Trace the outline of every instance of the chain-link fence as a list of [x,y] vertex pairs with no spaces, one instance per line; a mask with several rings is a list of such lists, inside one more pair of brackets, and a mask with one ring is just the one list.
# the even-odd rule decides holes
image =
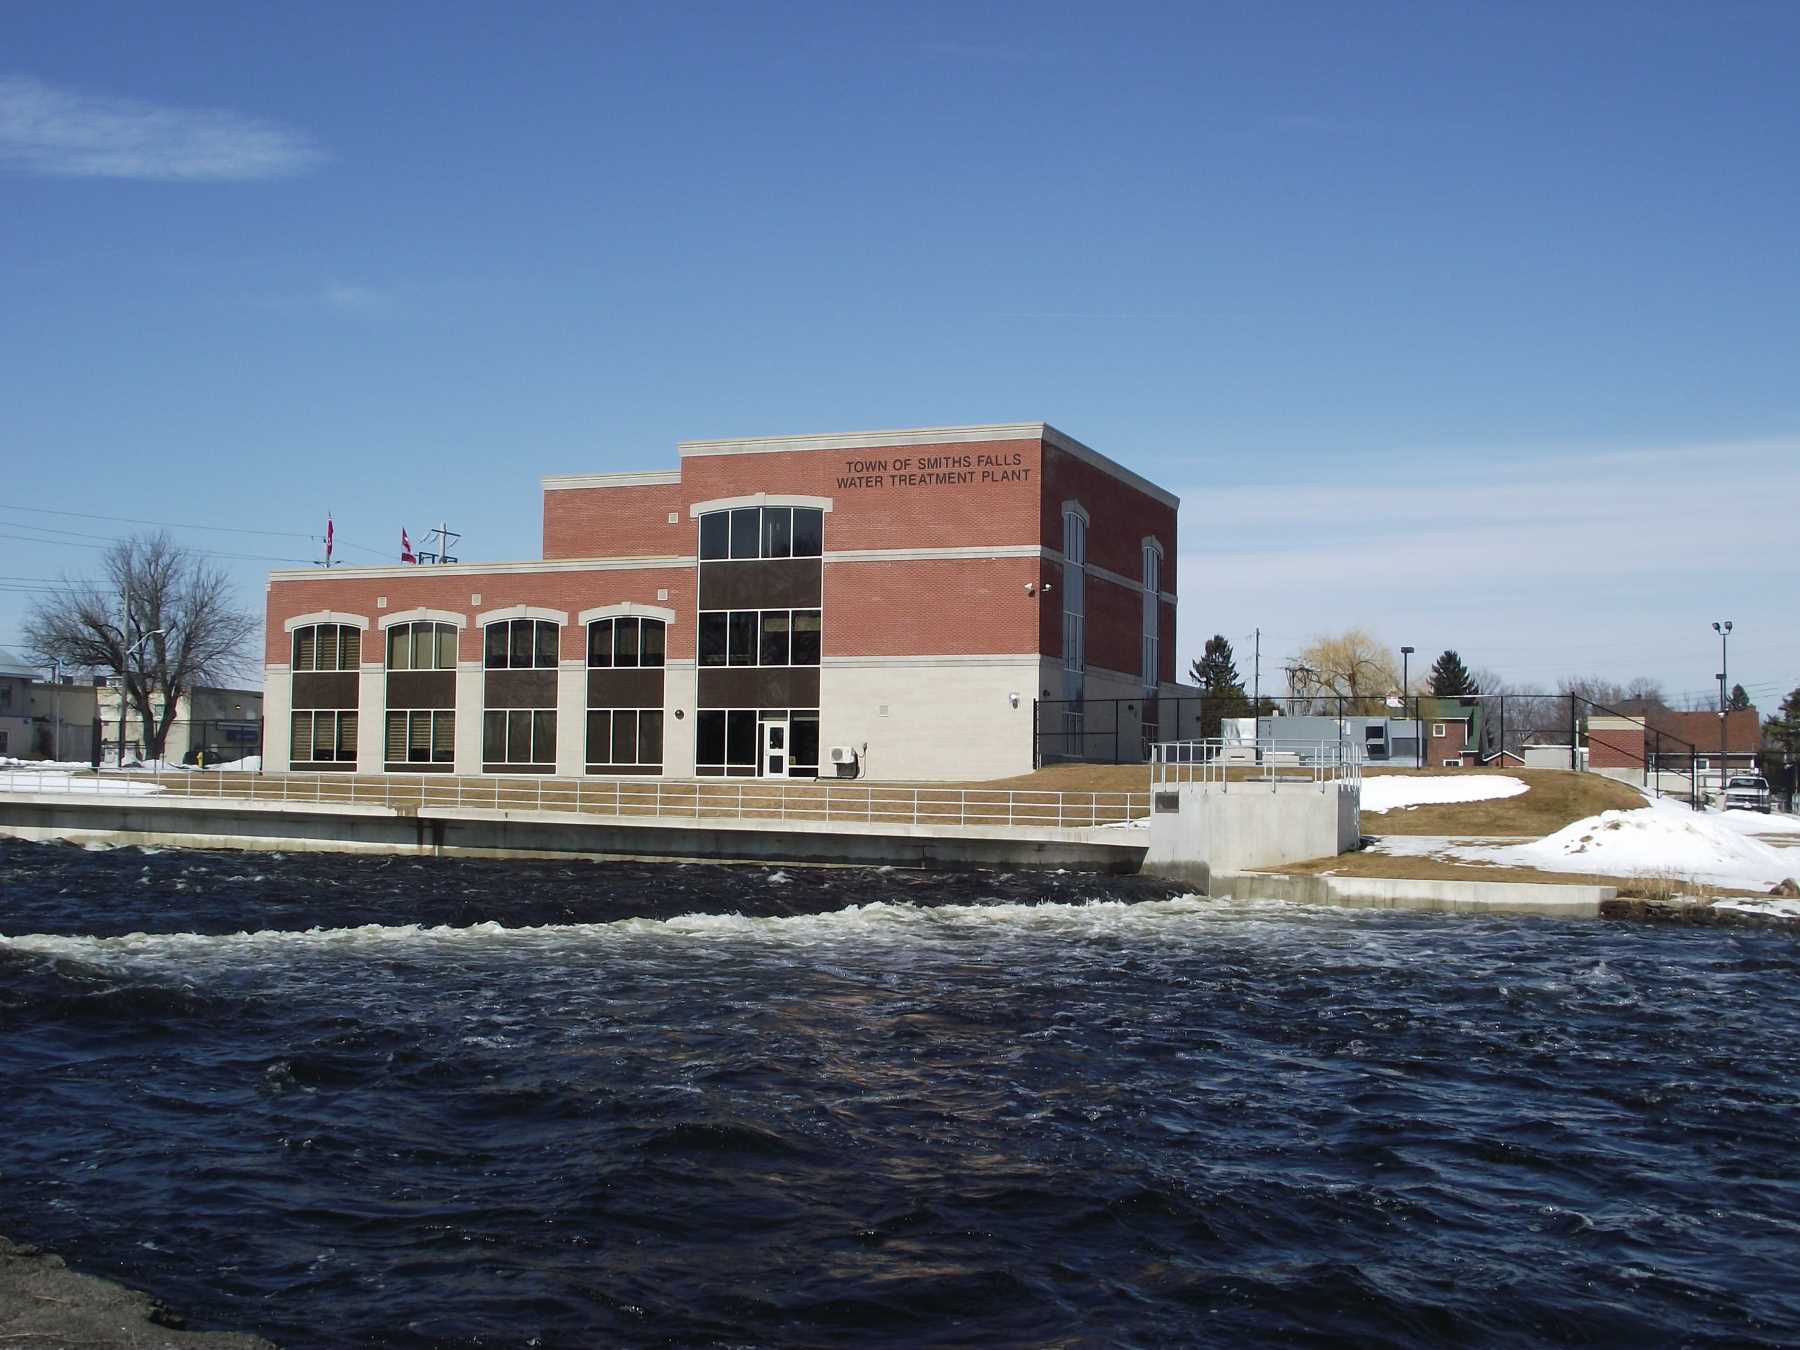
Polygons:
[[1423,695],[1380,697],[1327,696],[1262,698],[1254,709],[1244,695],[1159,696],[1133,699],[1043,700],[1036,705],[1035,763],[1077,762],[1123,764],[1147,763],[1157,742],[1199,741],[1242,744],[1278,740],[1336,741],[1367,767],[1428,768],[1505,767],[1589,770],[1637,783],[1658,794],[1697,799],[1708,763],[1705,750],[1657,726],[1654,717],[1611,709],[1574,694],[1508,694],[1457,697]]

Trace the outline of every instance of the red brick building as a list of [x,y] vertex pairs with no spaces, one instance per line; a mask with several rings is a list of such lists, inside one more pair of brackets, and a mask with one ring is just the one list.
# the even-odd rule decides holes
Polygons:
[[682,443],[678,469],[545,478],[542,559],[525,562],[357,567],[272,573],[268,589],[266,762],[301,770],[629,775],[992,777],[1031,768],[1036,699],[1133,698],[1153,725],[1158,695],[1174,693],[1176,497],[1041,422],[887,432]]

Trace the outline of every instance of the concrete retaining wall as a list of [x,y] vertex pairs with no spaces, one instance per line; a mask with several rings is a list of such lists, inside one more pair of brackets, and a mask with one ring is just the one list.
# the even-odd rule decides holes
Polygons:
[[1552,917],[1597,918],[1617,894],[1615,887],[1545,883],[1509,883],[1422,879],[1397,879],[1348,876],[1296,876],[1214,872],[1210,894],[1220,898],[1281,900],[1296,903],[1439,912],[1524,914]]
[[574,813],[525,813],[462,808],[425,808],[407,812],[365,805],[161,800],[152,797],[74,798],[49,794],[6,794],[0,798],[0,834],[22,839],[261,850],[632,858],[904,866],[941,869],[1012,868],[1128,873],[1139,869],[1146,845],[1141,830],[1042,830],[1030,832],[972,827],[855,824],[840,822],[664,819],[624,820]]
[[1154,790],[1150,845],[1144,861],[1144,871],[1205,886],[1213,873],[1267,867],[1337,855],[1357,847],[1360,841],[1359,786],[1351,783],[1307,781],[1191,784]]

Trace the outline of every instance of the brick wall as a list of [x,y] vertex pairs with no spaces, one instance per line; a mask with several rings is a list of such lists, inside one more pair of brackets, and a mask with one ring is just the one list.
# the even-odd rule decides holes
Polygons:
[[[1042,540],[1048,547],[1063,549],[1063,503],[1077,500],[1088,513],[1087,563],[1141,583],[1143,576],[1142,544],[1147,536],[1162,544],[1160,591],[1176,595],[1176,510],[1107,472],[1049,444],[1043,447],[1044,480],[1040,503]],[[1141,589],[1127,589],[1090,573],[1087,584],[1087,664],[1134,674],[1140,670],[1143,623]],[[1174,680],[1176,667],[1174,606],[1164,606],[1160,626],[1159,663],[1163,680]],[[1061,656],[1061,601],[1046,613],[1040,637],[1045,655]],[[1049,579],[1060,585],[1060,567],[1048,568]]]
[[[283,628],[287,618],[328,609],[368,618],[371,634],[384,616],[421,607],[461,613],[469,623],[460,636],[459,660],[480,660],[482,637],[474,626],[476,614],[522,604],[567,611],[571,620],[562,633],[562,659],[585,659],[585,636],[574,617],[582,610],[626,601],[674,609],[683,617],[668,633],[670,658],[694,657],[694,611],[696,575],[693,565],[627,570],[482,573],[425,566],[407,569],[403,576],[334,578],[322,573],[303,580],[271,579],[268,590],[265,662],[288,663],[292,638]],[[365,635],[364,660],[384,660],[379,643]],[[658,589],[668,589],[668,600],[657,599]],[[376,606],[379,596],[387,599],[386,608]]]
[[826,567],[824,593],[824,651],[827,656],[919,656],[1033,652],[1038,627],[1039,595],[1027,593],[1025,585],[1038,577],[1038,561],[1029,557],[982,560],[919,560],[896,562],[830,564]]
[[[687,513],[688,498],[682,484],[602,488],[557,489],[544,491],[543,558],[548,559],[653,556],[686,556],[695,553],[696,530]],[[673,524],[667,520],[671,511],[677,516]]]
[[1644,764],[1644,731],[1642,727],[1590,729],[1588,737],[1589,768],[1641,768]]

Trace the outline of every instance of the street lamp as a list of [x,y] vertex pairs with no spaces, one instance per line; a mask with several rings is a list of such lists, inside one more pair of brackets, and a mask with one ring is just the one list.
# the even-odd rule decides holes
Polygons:
[[[1403,674],[1401,694],[1402,702],[1401,713],[1405,716],[1405,701],[1410,693],[1409,670],[1410,655],[1416,650],[1413,646],[1404,645],[1400,648],[1403,659]],[[1414,736],[1415,756],[1417,767],[1423,768],[1426,762],[1425,751],[1420,739],[1420,726],[1415,702],[1414,711]]]
[[1718,677],[1720,694],[1719,706],[1720,724],[1720,802],[1723,807],[1726,786],[1726,772],[1728,748],[1728,712],[1727,703],[1728,675],[1727,642],[1734,625],[1731,620],[1713,622],[1712,627],[1721,636],[1721,670]]

